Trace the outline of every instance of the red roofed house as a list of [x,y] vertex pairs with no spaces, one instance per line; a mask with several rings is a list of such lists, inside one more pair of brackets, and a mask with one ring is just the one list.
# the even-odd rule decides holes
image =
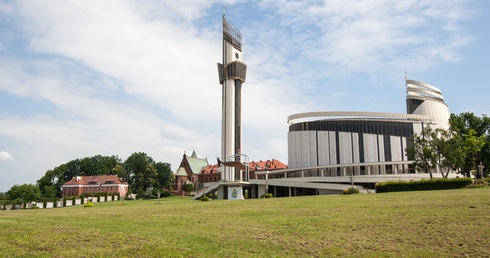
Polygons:
[[[259,161],[257,162],[253,161],[248,163],[249,167],[249,179],[255,179],[260,176],[255,176],[255,172],[260,171],[270,171],[289,168],[288,166],[278,160],[272,159],[273,160]],[[218,165],[207,165],[201,169],[199,176],[199,180],[206,188],[214,182],[217,182],[221,180],[221,173],[218,169]]]
[[105,193],[103,192],[119,194],[121,196],[125,196],[128,190],[128,183],[117,177],[117,175],[103,175],[101,176],[76,176],[67,182],[62,186],[62,196],[79,196],[83,193]]

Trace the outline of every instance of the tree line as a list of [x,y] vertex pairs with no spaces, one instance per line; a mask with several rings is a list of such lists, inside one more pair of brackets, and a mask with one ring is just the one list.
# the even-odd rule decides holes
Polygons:
[[[450,116],[448,129],[434,129],[428,124],[424,125],[420,134],[414,134],[409,141],[409,145],[406,149],[406,153],[409,160],[414,160],[414,168],[429,174],[432,180],[433,176],[433,171],[439,171],[443,177],[447,177],[450,171],[454,171],[466,177],[474,176],[480,178],[479,170],[480,165],[488,169],[490,165],[490,118],[485,115],[479,117],[469,111],[458,115],[454,114]],[[488,176],[488,170],[484,170],[484,176]]]
[[171,188],[174,177],[169,163],[159,162],[155,162],[152,157],[143,152],[135,152],[124,161],[117,156],[106,156],[98,155],[70,161],[45,172],[44,176],[37,180],[37,184],[32,184],[16,185],[4,194],[0,194],[0,201],[5,200],[18,203],[22,201],[35,201],[43,198],[52,199],[61,198],[62,194],[61,189],[62,185],[76,176],[116,175],[123,180],[128,182],[129,188],[128,193],[133,193],[139,196],[143,196],[149,187],[156,189]]

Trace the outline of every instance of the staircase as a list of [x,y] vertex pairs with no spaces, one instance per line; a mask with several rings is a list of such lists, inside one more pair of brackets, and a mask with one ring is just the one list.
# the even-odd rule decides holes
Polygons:
[[194,195],[193,199],[195,200],[199,199],[203,196],[213,192],[217,190],[221,183],[221,182],[218,181],[206,188],[205,188]]

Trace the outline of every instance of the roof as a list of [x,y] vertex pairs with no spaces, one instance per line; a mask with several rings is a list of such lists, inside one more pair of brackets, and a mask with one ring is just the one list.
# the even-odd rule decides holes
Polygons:
[[63,185],[63,186],[74,185],[98,185],[103,184],[101,185],[108,184],[125,184],[127,185],[128,183],[124,181],[116,175],[102,175],[100,176],[76,176],[64,184]]
[[208,165],[202,168],[201,170],[201,174],[209,174],[218,173],[218,167],[220,167],[216,164],[214,165]]
[[[269,160],[263,161],[261,160],[257,162],[253,161],[248,163],[249,165],[250,171],[260,171],[267,170],[269,171],[281,169],[287,169],[288,167],[287,165],[275,159],[271,159],[273,160]],[[218,170],[218,165],[207,165],[201,169],[201,174],[208,174],[219,173]]]
[[200,174],[202,168],[208,165],[208,163],[207,159],[202,159],[195,157],[187,157],[187,160],[189,164],[189,168],[190,167],[193,174]]
[[266,161],[259,160],[261,161],[255,162],[253,161],[249,163],[250,170],[254,171],[269,170],[269,171],[273,170],[284,169],[288,168],[288,166],[278,160],[274,159],[270,160],[266,160]]
[[183,167],[179,167],[179,168],[176,173],[175,176],[188,176],[184,168]]
[[319,112],[313,112],[301,113],[295,114],[288,116],[287,121],[289,125],[291,125],[300,122],[331,119],[334,118],[344,119],[355,118],[366,120],[364,119],[370,118],[394,120],[400,121],[404,120],[411,121],[428,121],[435,120],[430,116],[425,115],[409,114],[403,114],[380,112],[371,112],[349,111],[321,111]]

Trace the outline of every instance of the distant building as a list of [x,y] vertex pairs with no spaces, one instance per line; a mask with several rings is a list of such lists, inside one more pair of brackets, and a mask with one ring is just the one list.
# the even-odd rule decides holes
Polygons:
[[[271,159],[273,160],[269,160],[263,161],[261,160],[257,162],[253,161],[248,163],[249,170],[249,174],[248,178],[252,179],[258,177],[255,173],[259,171],[271,171],[288,168],[288,166],[280,161],[275,159]],[[199,177],[199,182],[203,185],[201,186],[207,187],[213,183],[213,182],[217,182],[221,181],[221,173],[218,164],[213,164],[202,168]]]
[[83,193],[102,193],[106,192],[110,194],[114,193],[115,194],[119,193],[120,196],[125,196],[128,190],[128,183],[119,178],[115,175],[103,175],[99,176],[76,176],[67,182],[62,186],[62,197],[71,196],[79,196]]
[[[379,112],[340,111],[324,111],[294,114],[288,117],[289,128],[288,137],[288,169],[257,173],[261,175],[268,174],[268,181],[262,180],[253,180],[249,182],[260,185],[264,184],[273,185],[267,189],[276,196],[291,196],[309,194],[333,194],[341,192],[352,184],[371,189],[375,187],[376,182],[395,180],[417,180],[430,177],[429,175],[414,169],[412,157],[408,157],[405,150],[411,143],[410,136],[421,133],[424,127],[430,126],[434,129],[439,128],[448,129],[450,115],[448,107],[444,100],[441,90],[427,83],[406,79],[406,96],[407,114]],[[441,177],[440,173],[434,173],[433,177]]]
[[198,189],[199,175],[202,168],[208,166],[207,158],[201,159],[203,158],[198,158],[196,153],[194,150],[191,155],[192,156],[188,156],[184,152],[183,158],[177,171],[174,178],[174,186],[173,184],[174,191],[181,192],[184,190],[184,184],[194,184],[194,189]]

